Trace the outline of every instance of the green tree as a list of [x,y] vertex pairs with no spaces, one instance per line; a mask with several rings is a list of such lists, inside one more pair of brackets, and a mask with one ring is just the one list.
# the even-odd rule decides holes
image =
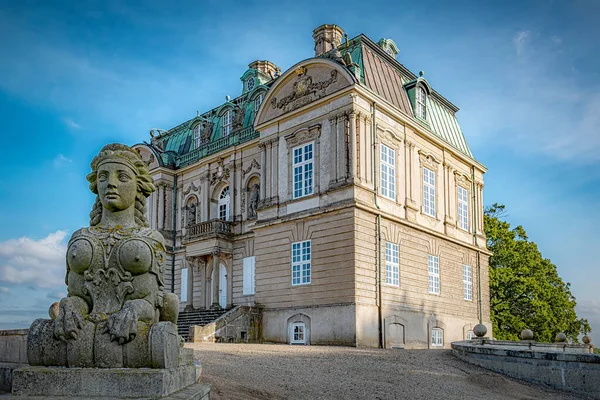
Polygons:
[[591,331],[588,321],[577,317],[575,310],[576,301],[570,290],[570,283],[564,283],[558,274],[556,266],[548,259],[543,258],[535,243],[529,240],[522,226],[511,228],[509,223],[501,219],[505,214],[505,206],[497,203],[485,209],[484,223],[488,249],[494,252],[489,261],[491,316],[494,338],[506,340],[518,340],[520,332],[524,329],[531,329],[534,333],[534,339],[541,342],[553,342],[557,333],[564,332],[571,341],[576,342],[579,335]]

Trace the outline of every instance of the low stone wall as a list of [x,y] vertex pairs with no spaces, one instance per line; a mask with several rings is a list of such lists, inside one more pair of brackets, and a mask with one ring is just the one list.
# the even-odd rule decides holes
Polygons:
[[537,383],[542,383],[558,389],[571,391],[600,399],[600,355],[592,354],[593,346],[589,345],[552,344],[536,343],[532,341],[513,342],[484,340],[471,340],[451,343],[453,354],[462,360],[506,375],[515,378]]
[[262,316],[260,308],[245,306],[237,306],[223,315],[213,322],[204,326],[190,326],[189,331],[189,338],[191,342],[216,342],[220,341],[229,342],[258,342],[261,338],[261,318]]
[[4,330],[0,331],[0,392],[10,392],[12,387],[12,372],[13,370],[27,365],[27,339],[28,329],[19,329],[17,330]]

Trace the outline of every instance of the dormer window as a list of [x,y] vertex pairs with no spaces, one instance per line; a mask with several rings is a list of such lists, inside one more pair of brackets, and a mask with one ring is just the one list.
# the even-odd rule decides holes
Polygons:
[[233,113],[230,109],[223,114],[222,119],[222,137],[228,136],[231,132],[232,131],[233,119]]
[[417,117],[418,117],[425,120],[427,111],[426,110],[426,93],[423,87],[417,87],[417,92],[416,113]]
[[262,93],[255,98],[254,103],[255,103],[254,106],[255,111],[258,111],[259,108],[262,103],[262,102],[264,98],[264,94]]
[[201,141],[201,128],[200,124],[198,124],[194,127],[193,131],[194,143],[195,147],[193,148],[197,148],[200,147]]

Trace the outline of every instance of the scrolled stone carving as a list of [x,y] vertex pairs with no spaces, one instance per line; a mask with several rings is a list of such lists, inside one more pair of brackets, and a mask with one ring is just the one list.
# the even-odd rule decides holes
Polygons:
[[[176,324],[179,300],[175,294],[164,294],[165,244],[161,233],[150,228],[146,215],[146,198],[156,189],[146,164],[136,152],[127,146],[119,144],[110,144],[102,148],[91,164],[92,172],[87,175],[91,191],[97,195],[90,217],[90,227],[80,229],[73,234],[68,244],[66,258],[66,280],[69,296],[60,301],[57,312],[51,312],[51,320],[37,319],[31,326],[28,341],[29,361],[31,365],[82,367],[151,367],[154,362],[148,351],[132,359],[125,347],[132,343],[133,347],[148,345],[151,340],[179,341],[178,337],[159,339],[159,332],[166,332],[163,321]],[[169,331],[177,331],[173,324]]]

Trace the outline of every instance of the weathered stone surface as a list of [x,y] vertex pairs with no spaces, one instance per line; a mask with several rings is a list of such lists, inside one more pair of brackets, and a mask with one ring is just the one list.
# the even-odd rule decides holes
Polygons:
[[172,368],[158,369],[104,368],[106,369],[92,368],[27,367],[13,370],[13,395],[24,396],[80,396],[85,398],[96,397],[139,398],[158,398],[170,395],[180,390],[196,383],[196,367],[192,365],[185,365]]
[[95,325],[89,321],[85,321],[82,328],[79,332],[77,340],[71,340],[67,342],[67,365],[70,367],[92,367],[95,365],[94,360],[94,337],[96,329]]
[[170,368],[179,365],[179,351],[182,345],[181,337],[178,334],[176,325],[170,322],[160,322],[153,325],[150,331],[150,350],[153,368]]
[[[534,341],[533,346],[528,343],[503,341],[492,341],[482,344],[476,342],[487,342],[478,340],[465,342],[452,342],[453,353],[459,358],[470,363],[516,378],[538,383],[542,383],[557,388],[577,392],[600,399],[600,354],[567,353],[567,344],[548,344],[540,348]],[[589,350],[589,345],[570,345],[570,347],[578,347]],[[564,347],[562,352],[557,351],[559,345]]]
[[110,144],[102,148],[91,164],[92,172],[87,176],[91,191],[97,195],[90,217],[90,227],[78,230],[72,235],[67,248],[67,281],[69,296],[52,305],[49,310],[50,320],[37,320],[32,326],[28,351],[31,365],[114,368],[123,367],[175,366],[179,364],[179,339],[175,328],[175,338],[171,329],[162,325],[150,336],[150,328],[159,321],[177,322],[178,298],[173,294],[164,294],[164,272],[165,252],[164,239],[160,233],[150,228],[145,211],[145,200],[155,189],[152,176],[148,172],[148,168],[137,152],[125,145]]

